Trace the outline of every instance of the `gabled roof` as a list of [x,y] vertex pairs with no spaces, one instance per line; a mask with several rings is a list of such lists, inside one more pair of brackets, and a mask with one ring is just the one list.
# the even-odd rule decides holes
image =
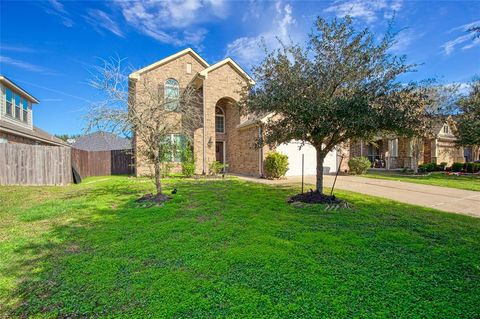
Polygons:
[[12,88],[22,95],[26,98],[30,100],[30,102],[38,104],[39,103],[38,99],[37,99],[31,95],[26,91],[12,81],[6,77],[2,75],[0,75],[0,82],[9,87]]
[[191,48],[188,48],[176,53],[156,62],[145,67],[130,74],[129,77],[132,78],[136,78],[142,74],[146,72],[156,68],[160,66],[176,59],[186,54],[192,54],[196,60],[206,68],[208,68],[209,64],[198,54]]
[[118,150],[131,149],[132,147],[130,139],[122,138],[112,133],[104,132],[95,132],[80,137],[76,139],[76,140],[71,146],[77,149],[88,151],[105,151]]
[[201,71],[200,74],[201,76],[206,77],[208,76],[208,73],[224,65],[228,64],[238,73],[247,80],[250,84],[254,85],[255,81],[238,65],[235,61],[230,58],[227,58],[223,60],[216,63]]

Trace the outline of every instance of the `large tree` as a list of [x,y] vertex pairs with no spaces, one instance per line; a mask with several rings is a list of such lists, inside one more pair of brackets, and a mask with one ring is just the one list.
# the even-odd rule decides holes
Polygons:
[[457,129],[458,145],[463,146],[480,146],[480,77],[475,77],[470,84],[470,92],[465,96],[460,98],[457,104],[458,108],[456,112],[458,114],[456,127]]
[[282,44],[280,49],[268,52],[262,62],[252,69],[257,83],[241,101],[241,105],[247,112],[260,116],[270,115],[264,127],[263,143],[274,145],[287,142],[293,139],[310,143],[315,147],[317,155],[317,169],[316,190],[321,193],[323,188],[323,162],[326,155],[340,144],[361,139],[370,140],[377,134],[399,134],[403,136],[418,134],[425,128],[425,107],[428,103],[428,94],[416,83],[402,83],[398,77],[413,70],[415,66],[407,63],[405,56],[396,56],[389,51],[395,43],[395,35],[389,30],[380,41],[368,29],[356,30],[350,17],[328,21],[318,18],[305,46],[297,44]]
[[172,153],[180,154],[179,145],[170,138],[173,133],[186,139],[187,143],[193,138],[193,132],[202,124],[201,91],[190,85],[181,88],[177,83],[166,84],[149,75],[141,75],[129,76],[132,69],[123,66],[123,60],[118,58],[106,60],[92,71],[91,85],[100,91],[102,98],[99,102],[91,105],[87,117],[87,131],[94,129],[112,132],[123,135],[133,135],[136,146],[137,157],[143,157],[153,166],[157,199],[167,199],[162,194],[162,162],[171,161]]

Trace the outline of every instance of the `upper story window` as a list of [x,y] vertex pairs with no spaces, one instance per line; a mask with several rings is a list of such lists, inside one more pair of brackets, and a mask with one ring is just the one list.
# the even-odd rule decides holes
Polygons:
[[191,63],[187,63],[186,66],[186,72],[187,74],[191,74],[192,72],[192,65]]
[[443,133],[445,134],[449,134],[449,127],[446,123],[443,127]]
[[15,108],[15,118],[20,119],[21,115],[20,116],[21,106],[21,98],[18,94],[14,94]]
[[177,109],[178,108],[179,100],[179,85],[177,80],[173,79],[167,79],[165,82],[164,92],[165,104],[165,109],[172,111]]
[[24,122],[28,122],[28,100],[24,98],[22,100],[22,118]]
[[225,131],[225,116],[223,111],[220,107],[216,107],[215,110],[215,131],[218,133],[224,133]]
[[6,114],[13,116],[13,95],[12,91],[8,88],[6,88]]

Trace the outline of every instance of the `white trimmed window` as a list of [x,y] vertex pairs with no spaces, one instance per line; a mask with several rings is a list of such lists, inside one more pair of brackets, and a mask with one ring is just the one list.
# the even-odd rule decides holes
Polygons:
[[14,104],[13,97],[13,92],[8,88],[6,88],[6,109],[5,111],[7,115],[13,116],[13,102]]
[[165,81],[164,91],[165,105],[165,109],[168,110],[173,111],[177,109],[179,104],[179,84],[177,80],[173,79],[170,78]]
[[443,129],[443,133],[445,134],[449,134],[449,128],[448,124],[444,124]]
[[19,120],[20,120],[21,116],[21,98],[18,94],[14,94],[15,110],[15,118]]
[[393,139],[388,141],[388,146],[390,157],[397,157],[398,155],[398,139]]
[[168,134],[165,139],[165,152],[164,154],[165,156],[163,160],[165,162],[177,162],[177,163],[182,161],[182,152],[186,145],[186,140],[184,135],[178,134]]
[[24,98],[22,100],[22,119],[26,124],[28,121],[28,100]]
[[190,63],[186,63],[186,72],[187,74],[191,74],[192,72],[192,64]]
[[223,111],[220,107],[216,107],[215,110],[215,131],[218,133],[224,133],[225,131],[225,116]]

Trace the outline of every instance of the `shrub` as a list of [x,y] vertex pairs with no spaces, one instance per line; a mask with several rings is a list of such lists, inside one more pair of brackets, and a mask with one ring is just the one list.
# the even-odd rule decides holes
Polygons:
[[349,169],[351,173],[356,174],[363,174],[367,172],[368,168],[372,167],[371,166],[371,163],[367,157],[352,157],[348,162]]
[[446,168],[448,164],[447,162],[442,162],[438,165],[437,166],[437,170],[444,171]]
[[182,159],[181,167],[182,169],[182,175],[189,177],[193,176],[195,173],[195,169],[194,158],[192,149],[190,145],[187,145],[182,151],[182,155],[181,153]]
[[218,161],[214,161],[209,165],[210,173],[213,175],[218,175],[223,169],[227,167],[227,165],[222,163]]
[[418,171],[421,173],[423,173],[427,172],[427,164],[420,164],[418,167]]
[[465,168],[466,172],[471,173],[475,173],[479,171],[480,169],[480,163],[469,162],[465,164]]
[[451,170],[454,172],[460,172],[462,171],[464,167],[464,163],[462,163],[456,162],[452,164]]
[[283,177],[286,173],[288,169],[288,156],[277,152],[272,152],[267,155],[264,164],[266,178],[273,179]]
[[190,177],[194,175],[195,173],[195,165],[194,163],[182,162],[182,175],[187,176],[185,177]]

